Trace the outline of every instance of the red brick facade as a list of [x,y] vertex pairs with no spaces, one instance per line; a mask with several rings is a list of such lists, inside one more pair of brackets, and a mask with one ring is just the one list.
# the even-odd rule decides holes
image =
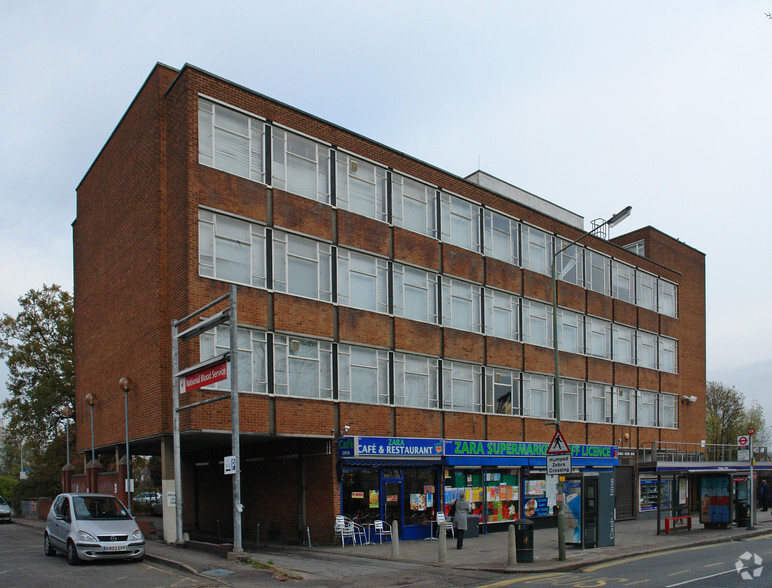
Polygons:
[[[202,206],[328,242],[546,302],[552,300],[549,277],[395,227],[199,164],[198,157],[198,99],[206,96],[347,150],[569,239],[582,235],[576,228],[422,162],[187,65],[180,71],[157,65],[79,186],[74,234],[76,375],[77,379],[78,451],[90,449],[91,437],[85,393],[95,393],[94,434],[96,447],[104,451],[124,443],[124,395],[117,382],[123,375],[132,379],[129,424],[134,451],[157,453],[160,439],[172,435],[171,320],[185,316],[227,291],[228,283],[199,276],[198,215]],[[336,473],[335,441],[345,423],[355,423],[357,435],[536,441],[549,441],[552,431],[542,419],[313,400],[274,395],[240,395],[245,536],[254,536],[258,523],[266,537],[299,538],[308,524],[315,536],[328,540],[341,495]],[[628,446],[659,440],[698,443],[705,435],[705,255],[647,226],[609,242],[590,236],[582,241],[589,247],[678,284],[678,318],[672,318],[569,284],[559,282],[558,297],[560,306],[678,339],[678,375],[561,351],[561,375],[582,380],[699,397],[700,403],[680,404],[677,430],[589,423],[564,423],[563,432],[574,443],[615,445],[629,433]],[[239,287],[239,323],[257,328],[551,375],[554,365],[551,349],[437,326],[260,289]],[[222,475],[221,458],[229,452],[230,408],[225,401],[182,412],[185,525],[203,530],[230,528],[230,480]],[[180,346],[180,366],[189,366],[200,361],[197,341]],[[638,257],[619,246],[644,239],[646,257]],[[219,394],[197,389],[184,402],[195,402]],[[199,435],[221,431],[215,443]]]

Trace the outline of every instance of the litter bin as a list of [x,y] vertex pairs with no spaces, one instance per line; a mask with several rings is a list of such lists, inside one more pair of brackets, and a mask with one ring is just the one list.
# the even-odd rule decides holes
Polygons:
[[751,514],[751,507],[749,503],[742,501],[737,501],[737,527],[743,527],[748,526],[750,520]]
[[515,537],[516,557],[517,563],[531,563],[534,561],[533,544],[533,522],[527,519],[519,519],[514,522],[515,528]]

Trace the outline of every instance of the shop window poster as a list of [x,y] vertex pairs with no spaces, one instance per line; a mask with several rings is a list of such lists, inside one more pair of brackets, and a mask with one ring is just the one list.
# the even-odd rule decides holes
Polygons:
[[364,499],[364,492],[360,491],[354,491],[356,492],[351,492],[351,498],[354,499]]
[[424,494],[412,493],[410,495],[410,509],[414,511],[426,511],[426,497]]
[[549,513],[547,497],[539,497],[527,500],[524,505],[523,512],[524,516],[529,518],[534,517],[547,516]]
[[369,504],[370,508],[378,508],[379,506],[379,492],[376,490],[370,490],[369,493]]
[[702,523],[712,524],[716,523],[727,524],[730,522],[729,509],[729,476],[713,476],[701,478],[701,508],[700,519]]

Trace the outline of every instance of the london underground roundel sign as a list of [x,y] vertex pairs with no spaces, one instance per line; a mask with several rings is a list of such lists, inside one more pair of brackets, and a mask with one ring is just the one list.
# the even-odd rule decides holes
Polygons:
[[737,445],[741,447],[747,447],[749,444],[749,436],[745,435],[741,435],[737,437]]

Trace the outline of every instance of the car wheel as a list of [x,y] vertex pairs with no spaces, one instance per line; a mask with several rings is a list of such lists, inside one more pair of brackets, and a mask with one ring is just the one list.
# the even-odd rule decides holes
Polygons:
[[78,565],[80,562],[77,552],[76,548],[73,542],[70,540],[67,544],[67,560],[70,565]]
[[136,558],[133,558],[131,561],[135,563],[139,563],[143,561],[144,559],[144,555],[143,555]]
[[47,556],[54,556],[56,553],[55,549],[51,546],[49,534],[44,532],[44,554]]

